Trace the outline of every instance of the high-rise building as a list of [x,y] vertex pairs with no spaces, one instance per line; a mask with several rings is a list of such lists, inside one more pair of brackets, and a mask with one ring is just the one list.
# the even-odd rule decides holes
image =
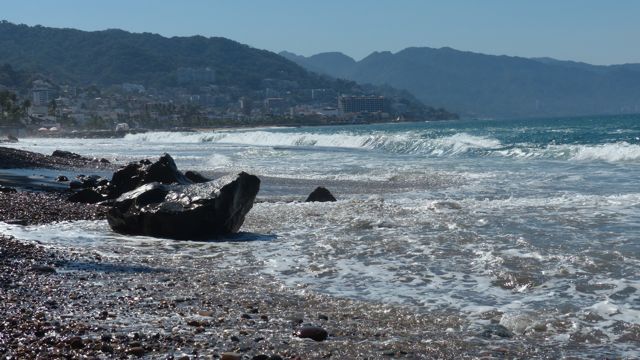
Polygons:
[[48,106],[50,100],[50,96],[51,90],[49,86],[45,81],[37,80],[33,82],[33,87],[31,91],[32,97],[32,106]]
[[349,96],[343,95],[338,98],[338,107],[341,113],[369,113],[384,112],[384,96]]

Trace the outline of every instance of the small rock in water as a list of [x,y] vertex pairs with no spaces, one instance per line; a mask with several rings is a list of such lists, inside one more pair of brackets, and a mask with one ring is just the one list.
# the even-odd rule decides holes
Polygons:
[[51,156],[56,157],[71,159],[80,160],[90,160],[78,154],[67,151],[59,150],[55,150],[52,154]]
[[509,338],[513,336],[514,335],[509,329],[502,325],[496,324],[491,324],[486,326],[485,327],[484,331],[480,334],[482,337],[491,338],[493,334],[494,335],[504,338]]
[[304,202],[333,202],[337,201],[335,197],[333,196],[329,190],[324,187],[320,186],[315,189],[307,198]]
[[295,336],[302,338],[309,338],[318,342],[326,340],[328,336],[328,332],[321,327],[311,326],[300,327],[295,333]]
[[67,182],[69,181],[68,177],[63,175],[58,175],[60,176],[57,176],[55,180],[58,182]]
[[0,185],[0,193],[15,193],[18,191],[15,188],[7,187]]

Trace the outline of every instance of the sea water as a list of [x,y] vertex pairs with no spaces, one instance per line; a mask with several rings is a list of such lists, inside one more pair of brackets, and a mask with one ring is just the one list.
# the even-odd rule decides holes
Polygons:
[[[466,330],[477,331],[493,320],[518,334],[586,354],[637,356],[640,326],[640,116],[534,119],[530,120],[426,122],[327,127],[272,128],[203,132],[153,132],[126,136],[122,139],[25,139],[11,146],[44,153],[59,149],[126,162],[171,153],[181,170],[197,170],[212,176],[246,170],[262,178],[262,188],[240,234],[223,243],[175,241],[113,234],[105,221],[65,223],[26,227],[0,224],[0,232],[58,247],[85,247],[109,256],[128,256],[132,259],[148,256],[212,257],[212,266],[239,269],[272,276],[290,286],[339,296],[411,307],[417,312],[458,314],[466,320]],[[305,196],[320,184],[329,188],[339,200],[334,203],[304,203]]]

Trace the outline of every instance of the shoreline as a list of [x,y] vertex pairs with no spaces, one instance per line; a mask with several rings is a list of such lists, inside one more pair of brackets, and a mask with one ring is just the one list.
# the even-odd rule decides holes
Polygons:
[[[443,358],[512,357],[543,358],[567,356],[567,348],[560,353],[553,344],[519,335],[507,337],[497,331],[469,329],[463,315],[413,311],[410,307],[333,297],[308,290],[304,287],[289,288],[272,276],[261,274],[250,267],[223,269],[215,267],[216,258],[198,257],[184,261],[179,257],[160,259],[129,254],[107,256],[85,248],[43,246],[0,235],[0,290],[4,299],[0,306],[7,319],[0,324],[0,355],[4,357],[27,358],[73,357],[190,358],[271,359]],[[6,221],[17,214],[25,225],[86,219],[103,220],[102,206],[66,203],[59,193],[19,191],[0,195],[4,211],[0,212],[0,221]],[[328,332],[328,339],[321,342],[296,337],[293,333],[307,326],[318,326]],[[73,163],[58,164],[45,156],[43,165],[82,172],[82,164]]]

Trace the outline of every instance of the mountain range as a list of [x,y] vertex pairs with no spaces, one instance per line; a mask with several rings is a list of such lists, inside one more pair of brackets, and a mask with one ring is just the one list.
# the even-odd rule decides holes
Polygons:
[[423,102],[440,105],[468,117],[534,117],[632,113],[640,113],[640,64],[631,64],[604,66],[545,58],[530,58],[488,55],[445,48],[411,47],[395,53],[387,52],[375,52],[359,61],[338,52],[328,52],[306,57],[283,51],[281,55],[312,71],[338,78],[379,85],[386,84],[399,89],[407,90]]
[[[217,93],[251,97],[263,96],[268,87],[274,93],[285,97],[293,104],[306,101],[312,89],[329,90],[324,92],[326,105],[336,106],[339,94],[362,95],[376,94],[386,96],[390,105],[389,111],[393,113],[395,104],[407,117],[431,119],[448,119],[456,116],[443,109],[424,105],[408,92],[395,89],[389,86],[361,85],[353,81],[334,78],[318,72],[313,72],[273,52],[257,49],[225,38],[196,36],[184,37],[169,37],[148,33],[133,33],[116,29],[100,31],[86,31],[38,26],[19,25],[6,21],[0,21],[0,66],[0,85],[11,86],[25,85],[25,79],[33,78],[40,74],[54,82],[85,86],[93,85],[106,86],[133,83],[155,88],[189,87],[194,92],[200,91],[200,85],[215,85]],[[191,82],[193,78],[206,79],[202,82],[180,83],[181,76]]]

